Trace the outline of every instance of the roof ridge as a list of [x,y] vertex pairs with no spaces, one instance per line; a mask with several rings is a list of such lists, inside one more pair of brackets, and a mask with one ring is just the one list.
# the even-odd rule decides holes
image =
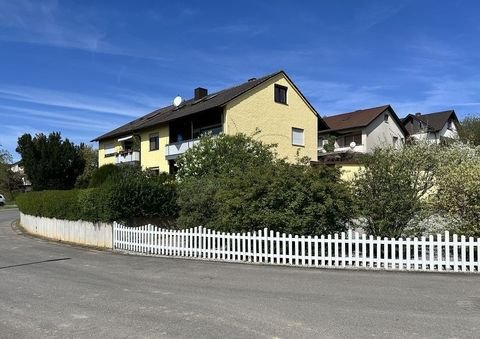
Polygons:
[[325,118],[336,117],[343,115],[351,114],[353,113],[376,109],[385,108],[385,109],[391,106],[390,104],[386,104],[388,105],[383,105],[375,107],[360,109],[353,111],[336,114],[330,116],[326,116]]
[[[173,105],[170,105],[158,108],[152,111],[126,123],[121,126],[102,135],[92,140],[93,141],[99,141],[108,137],[112,137],[122,133],[131,133],[139,129],[148,127],[160,122],[159,119],[167,121],[166,119],[170,120],[182,117],[187,112],[197,103],[201,106],[200,103],[207,106],[202,108],[203,110],[212,108],[211,104],[217,107],[221,107],[254,88],[275,76],[281,74],[287,74],[282,70],[279,71],[273,73],[226,88],[210,94],[205,97],[206,100],[198,100],[196,101],[194,97],[187,100],[186,99],[183,105],[177,108],[173,108]],[[174,112],[179,112],[176,117],[170,117],[176,113]],[[163,119],[161,115],[166,115]]]

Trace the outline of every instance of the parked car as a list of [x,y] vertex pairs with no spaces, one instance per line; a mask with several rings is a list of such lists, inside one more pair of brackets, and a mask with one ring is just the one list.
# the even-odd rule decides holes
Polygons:
[[2,206],[6,203],[6,199],[5,199],[4,195],[0,194],[0,206]]

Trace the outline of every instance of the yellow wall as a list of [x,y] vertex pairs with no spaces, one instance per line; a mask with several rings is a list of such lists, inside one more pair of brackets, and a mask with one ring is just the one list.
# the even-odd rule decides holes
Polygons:
[[345,164],[343,165],[339,165],[338,167],[340,168],[341,174],[341,179],[345,181],[352,181],[357,173],[362,169],[362,166],[361,166],[357,164]]
[[[279,157],[287,157],[288,161],[295,162],[298,148],[301,156],[307,156],[313,160],[317,160],[317,117],[293,86],[283,75],[280,74],[227,104],[225,117],[224,132],[228,134],[244,133],[248,135],[253,135],[258,127],[262,132],[254,137],[266,143],[276,143]],[[274,102],[274,83],[287,87],[287,105]],[[304,147],[292,146],[292,127],[304,129]]]
[[106,145],[114,143],[116,147],[116,151],[119,151],[121,147],[119,142],[117,142],[117,139],[109,139],[111,140],[107,140],[101,141],[99,144],[98,157],[98,163],[99,167],[100,167],[107,164],[115,164],[116,162],[116,158],[115,156],[105,157],[105,152],[104,150]]
[[[161,172],[168,172],[169,170],[168,162],[165,158],[165,147],[169,142],[169,129],[168,125],[159,126],[153,129],[146,130],[141,132],[140,135],[141,142],[140,157],[142,169],[146,169],[154,167],[158,167]],[[150,151],[149,140],[149,136],[153,133],[159,133],[159,149],[154,151]]]

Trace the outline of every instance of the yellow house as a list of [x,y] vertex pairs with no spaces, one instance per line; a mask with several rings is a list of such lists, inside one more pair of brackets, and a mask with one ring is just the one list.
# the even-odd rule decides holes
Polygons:
[[297,155],[306,156],[313,160],[317,160],[318,126],[324,126],[324,123],[314,108],[283,70],[273,74],[258,78],[253,78],[240,85],[210,94],[206,88],[195,88],[193,98],[185,101],[179,97],[175,98],[173,105],[158,109],[94,139],[99,142],[99,165],[139,162],[143,169],[159,172],[175,172],[175,159],[198,142],[199,137],[204,133],[217,134],[221,133],[230,134],[242,133],[253,136],[266,143],[274,143],[278,145],[276,150],[279,157],[284,157],[291,162],[296,162]]

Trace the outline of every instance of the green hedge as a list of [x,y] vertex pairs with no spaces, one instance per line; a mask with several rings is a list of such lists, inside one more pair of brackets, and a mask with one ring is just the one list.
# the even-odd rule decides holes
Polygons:
[[100,221],[106,222],[117,221],[132,225],[139,223],[152,222],[159,223],[165,220],[172,221],[178,214],[178,208],[176,202],[176,186],[174,180],[168,175],[153,176],[132,168],[123,170],[115,175],[112,180],[108,180],[99,187],[64,191],[58,190],[31,192],[23,194],[17,198],[17,204],[21,212],[31,215],[36,216],[69,220]]
[[18,196],[16,200],[17,205],[22,213],[35,216],[61,219],[72,220],[77,220],[82,219],[80,210],[78,197],[81,190],[51,190],[49,191],[45,191],[29,192]]

